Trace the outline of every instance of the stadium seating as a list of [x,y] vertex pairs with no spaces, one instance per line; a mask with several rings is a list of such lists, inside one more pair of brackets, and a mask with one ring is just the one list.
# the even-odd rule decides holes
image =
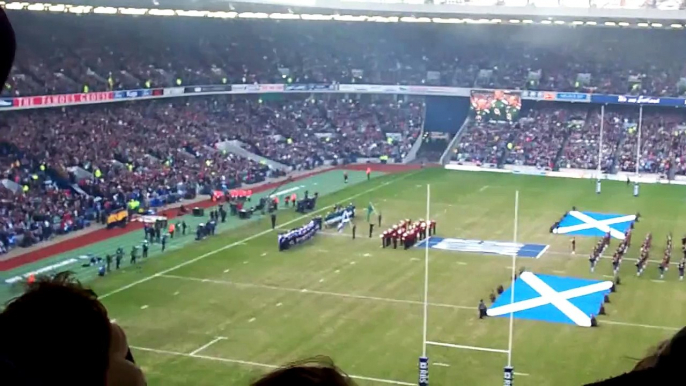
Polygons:
[[162,86],[258,82],[416,84],[432,84],[452,86],[571,91],[662,96],[683,94],[686,84],[678,85],[686,71],[682,64],[686,61],[683,39],[678,31],[589,28],[569,29],[541,26],[490,26],[486,35],[482,27],[466,25],[450,28],[440,25],[343,23],[254,20],[210,20],[92,15],[46,14],[35,12],[13,12],[12,17],[20,40],[13,76],[3,92],[7,95],[21,95],[63,93]]
[[[284,170],[216,149],[218,143],[231,140],[240,141],[247,150],[283,164],[292,170],[310,169],[320,165],[353,162],[358,158],[387,156],[392,160],[401,160],[420,133],[424,104],[412,101],[399,102],[390,97],[365,102],[339,98],[316,99],[297,97],[284,100],[264,101],[258,98],[233,100],[229,97],[217,96],[77,107],[73,108],[9,112],[0,116],[3,135],[0,145],[0,163],[7,186],[0,187],[0,252],[14,245],[30,245],[58,234],[80,229],[95,221],[101,221],[108,212],[124,206],[131,199],[141,201],[143,207],[157,206],[199,193],[208,194],[214,189],[229,189],[245,184],[254,184],[283,174]],[[385,133],[397,133],[396,139],[389,142]]]
[[[561,31],[540,26],[514,30],[515,26],[491,26],[488,34],[469,24],[450,31],[439,25],[390,25],[249,20],[214,20],[12,12],[20,46],[11,79],[2,92],[14,96],[186,85],[236,83],[324,83],[431,84],[452,86],[664,95],[679,95],[686,50],[662,48],[683,45],[680,35],[668,30],[621,31],[587,28]],[[375,96],[358,100],[267,95],[261,98],[200,97],[2,114],[3,140],[0,146],[0,163],[7,186],[1,188],[2,251],[11,243],[7,235],[22,234],[24,229],[33,229],[37,240],[47,237],[37,224],[35,213],[59,223],[49,235],[85,226],[132,198],[161,204],[198,192],[259,182],[284,171],[217,149],[218,142],[237,141],[249,151],[292,169],[308,169],[325,163],[338,164],[368,158],[403,159],[416,140],[423,122],[424,100]],[[541,103],[523,109],[522,118],[511,125],[470,120],[454,150],[453,158],[461,162],[523,165],[545,169],[566,168],[594,169],[598,167],[600,111],[591,105]],[[679,112],[645,110],[639,170],[646,172],[686,174],[684,115]],[[608,171],[635,171],[637,109],[608,107],[605,115],[601,169]],[[79,191],[105,198],[97,202],[79,198]],[[438,158],[441,150],[425,148],[421,154],[432,151],[431,160]],[[24,194],[9,196],[10,190],[24,190]],[[656,63],[649,58],[666,58]],[[657,39],[665,45],[650,44]]]
[[[502,165],[509,164],[533,166],[543,169],[568,168],[581,169],[597,169],[600,138],[600,109],[596,107],[570,104],[539,103],[529,111],[529,115],[512,124],[470,121],[461,136],[452,156],[453,161]],[[645,109],[641,131],[641,172],[669,175],[686,175],[685,157],[686,133],[686,115],[681,110]],[[619,171],[635,172],[638,130],[638,108],[618,106],[606,108],[603,130],[602,170],[613,173]]]

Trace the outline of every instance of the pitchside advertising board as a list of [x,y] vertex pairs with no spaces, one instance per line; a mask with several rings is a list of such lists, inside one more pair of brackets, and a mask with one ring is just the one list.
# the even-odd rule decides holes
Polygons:
[[41,96],[21,97],[13,98],[13,106],[21,108],[32,107],[58,106],[96,103],[113,100],[114,98],[114,92],[96,92],[90,93],[68,94]]
[[114,91],[114,99],[131,99],[143,97],[158,96],[163,95],[163,89],[141,89],[137,90],[130,90]]
[[596,94],[584,93],[529,90],[510,90],[474,89],[459,87],[395,85],[349,84],[236,84],[204,85],[147,89],[122,90],[69,94],[0,98],[0,110],[24,109],[121,101],[143,98],[179,97],[197,94],[223,94],[308,93],[381,94],[398,95],[437,95],[459,97],[470,97],[473,114],[484,119],[502,121],[516,121],[519,115],[522,100],[579,103],[639,105],[686,107],[686,99],[682,98]]
[[184,93],[187,94],[197,93],[228,92],[232,90],[231,85],[224,84],[222,85],[214,85],[200,86],[196,86],[184,87]]

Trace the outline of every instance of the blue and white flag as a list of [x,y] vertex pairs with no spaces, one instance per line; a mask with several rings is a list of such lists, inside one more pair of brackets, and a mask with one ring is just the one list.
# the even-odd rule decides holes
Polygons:
[[338,210],[338,211],[327,214],[323,222],[328,226],[338,225],[343,219],[346,212],[349,218],[355,218],[355,207],[351,205],[346,208]]
[[350,222],[351,213],[347,210],[343,212],[342,218],[340,222],[337,227],[338,232],[343,232],[341,231],[345,228],[346,224]]
[[322,218],[318,216],[302,227],[292,229],[286,233],[282,233],[277,236],[279,248],[280,251],[287,249],[292,245],[300,244],[312,238],[322,227]]

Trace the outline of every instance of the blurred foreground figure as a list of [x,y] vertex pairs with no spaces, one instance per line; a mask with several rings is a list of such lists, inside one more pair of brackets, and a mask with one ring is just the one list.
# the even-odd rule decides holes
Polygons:
[[2,89],[12,66],[15,55],[16,45],[14,32],[10,23],[3,9],[0,6],[0,89]]
[[8,303],[5,309],[0,315],[0,373],[3,377],[2,385],[23,386],[65,385],[76,386],[144,386],[146,382],[141,371],[134,363],[123,331],[117,324],[111,324],[106,310],[93,291],[85,288],[65,271],[52,278],[38,277],[34,282],[29,284],[24,294]]
[[316,358],[292,363],[263,376],[262,378],[252,383],[251,386],[346,386],[355,386],[355,383],[344,373],[340,369],[336,367],[331,359],[327,357],[316,357]]
[[680,385],[685,383],[682,378],[683,370],[683,364],[686,363],[686,327],[677,332],[671,339],[662,342],[645,357],[638,362],[632,371],[616,377],[603,381],[587,385],[588,386],[652,385]]

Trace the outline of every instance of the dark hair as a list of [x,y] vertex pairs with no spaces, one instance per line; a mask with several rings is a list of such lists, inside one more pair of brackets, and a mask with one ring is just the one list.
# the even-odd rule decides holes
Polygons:
[[9,302],[0,316],[0,361],[3,373],[8,372],[22,385],[35,385],[66,384],[73,386],[105,386],[109,357],[110,335],[110,324],[106,309],[98,300],[94,292],[85,288],[66,271],[51,278],[41,277],[27,286],[25,293]]
[[615,386],[634,385],[653,384],[657,385],[666,384],[679,384],[683,365],[686,355],[686,328],[683,328],[670,339],[661,342],[655,347],[650,350],[646,356],[637,362],[632,371],[607,380],[587,385],[588,386]]
[[10,23],[2,7],[0,7],[0,89],[3,87],[10,71],[15,57],[16,44],[14,32]]
[[310,359],[294,362],[276,370],[264,376],[250,385],[255,386],[351,386],[356,385],[345,373],[336,366],[330,358],[322,356],[318,356]]

